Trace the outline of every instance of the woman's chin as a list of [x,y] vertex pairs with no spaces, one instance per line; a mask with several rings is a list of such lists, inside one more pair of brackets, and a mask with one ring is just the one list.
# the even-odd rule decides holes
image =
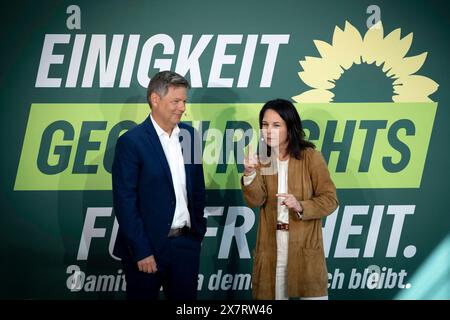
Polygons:
[[273,148],[278,147],[278,143],[276,141],[270,140],[266,140],[266,144],[270,147]]

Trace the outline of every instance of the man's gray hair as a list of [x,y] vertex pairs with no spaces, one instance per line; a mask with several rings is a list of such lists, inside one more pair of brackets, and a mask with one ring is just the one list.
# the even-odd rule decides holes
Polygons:
[[152,93],[157,93],[160,97],[164,97],[167,93],[170,86],[179,87],[184,87],[187,89],[191,88],[189,82],[182,76],[177,73],[170,71],[161,71],[152,77],[149,83],[147,91],[147,101],[151,107],[151,102],[150,97]]

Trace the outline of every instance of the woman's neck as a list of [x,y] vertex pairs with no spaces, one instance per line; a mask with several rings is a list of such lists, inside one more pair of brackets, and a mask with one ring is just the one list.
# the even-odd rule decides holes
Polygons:
[[284,161],[289,159],[289,153],[287,151],[287,146],[285,145],[280,145],[277,151],[277,157],[279,160]]

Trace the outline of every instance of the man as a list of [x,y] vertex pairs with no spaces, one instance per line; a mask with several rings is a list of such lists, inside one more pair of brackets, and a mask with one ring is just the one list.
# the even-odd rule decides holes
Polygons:
[[187,80],[174,72],[164,71],[153,76],[148,86],[147,97],[152,112],[143,122],[122,135],[117,141],[112,171],[114,210],[119,223],[118,235],[114,253],[122,259],[127,286],[127,299],[157,299],[162,285],[166,299],[175,300],[191,300],[196,299],[201,243],[206,231],[206,221],[204,217],[205,197],[204,179],[201,158],[201,145],[198,134],[188,125],[179,122],[185,110],[189,84]]

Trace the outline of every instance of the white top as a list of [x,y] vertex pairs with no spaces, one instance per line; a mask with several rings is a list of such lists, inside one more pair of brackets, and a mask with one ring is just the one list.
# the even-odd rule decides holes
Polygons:
[[[282,161],[277,159],[278,184],[278,193],[288,193],[288,166],[289,160]],[[283,198],[278,198],[277,213],[277,219],[278,223],[289,223],[289,210],[286,205],[281,205]],[[243,177],[243,182],[245,186],[251,185],[256,176],[256,171],[251,175]]]
[[[277,159],[278,179],[278,193],[288,193],[288,167],[289,159],[284,161]],[[281,204],[284,199],[279,197],[278,200],[277,210],[278,214],[278,223],[289,223],[289,210],[287,206]]]
[[190,227],[190,217],[187,205],[187,199],[186,178],[183,155],[179,138],[180,129],[177,124],[170,135],[161,128],[156,122],[151,115],[149,115],[161,143],[170,169],[176,200],[176,206],[171,228],[180,228],[184,226]]

